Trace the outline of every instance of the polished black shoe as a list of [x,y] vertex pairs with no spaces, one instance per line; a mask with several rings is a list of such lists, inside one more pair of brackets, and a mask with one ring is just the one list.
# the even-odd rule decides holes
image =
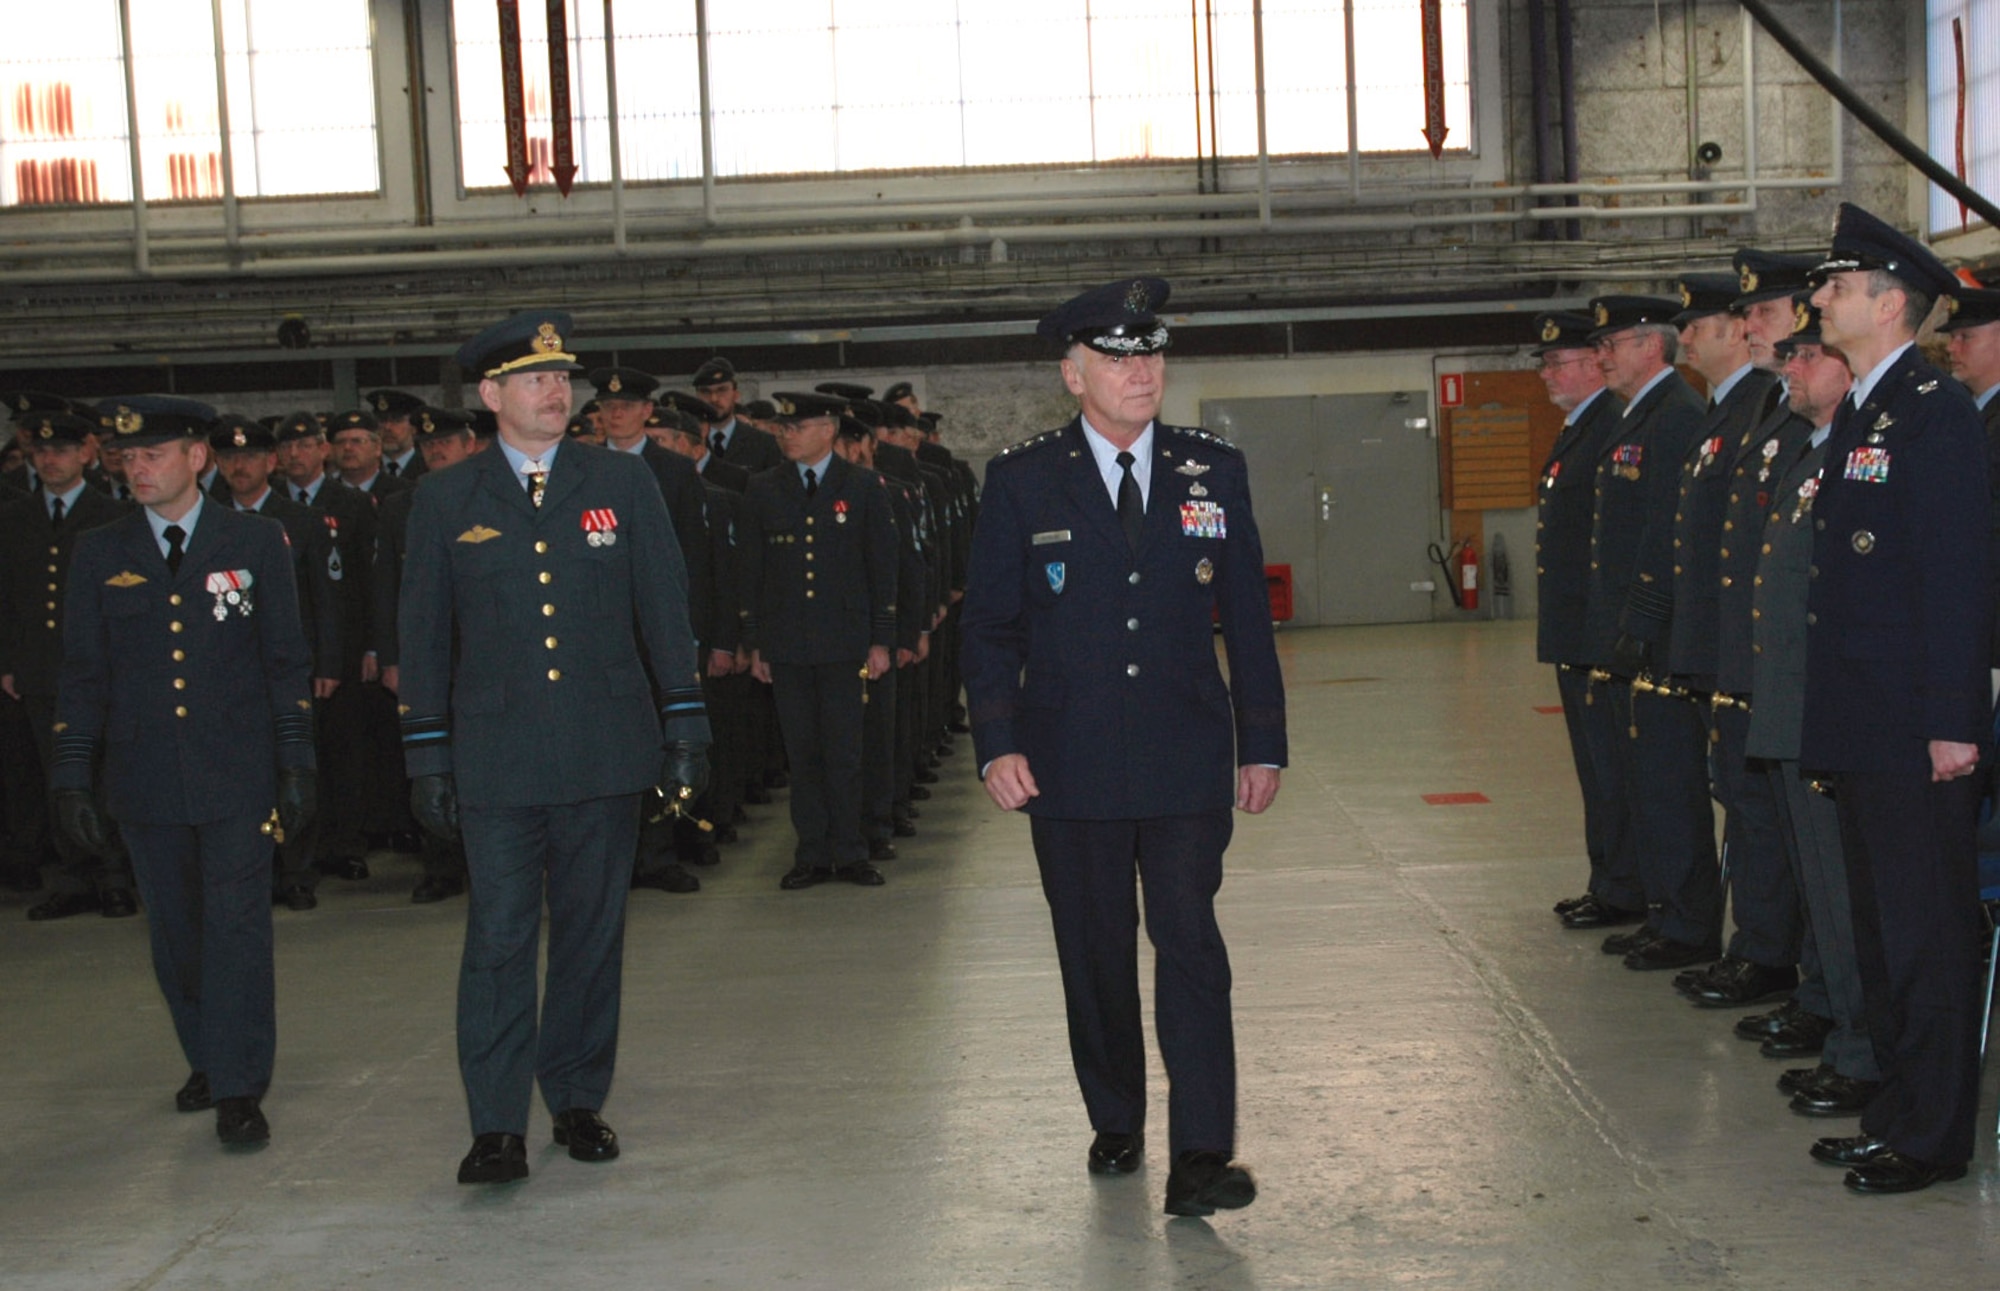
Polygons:
[[1811,1015],[1793,998],[1770,1012],[1743,1017],[1734,1024],[1733,1030],[1738,1037],[1746,1040],[1760,1042],[1770,1037],[1794,1021]]
[[620,1154],[616,1134],[594,1110],[570,1109],[554,1116],[553,1141],[560,1146],[566,1146],[571,1159],[587,1162],[601,1162],[613,1160]]
[[128,889],[111,889],[102,893],[100,897],[99,913],[106,918],[127,918],[136,916],[138,912],[138,904],[134,893]]
[[899,838],[912,837],[917,834],[917,828],[912,820],[905,818],[899,818],[892,823],[891,830],[893,836]]
[[929,785],[939,783],[939,777],[934,770],[920,767],[914,774],[914,780],[917,785]]
[[1129,1174],[1138,1170],[1143,1163],[1144,1135],[1101,1132],[1095,1135],[1087,1154],[1087,1171],[1092,1174]]
[[1793,1112],[1808,1117],[1834,1117],[1860,1115],[1881,1087],[1881,1082],[1854,1079],[1835,1072],[1819,1079],[1814,1085],[1795,1094],[1789,1105]]
[[309,911],[315,909],[318,905],[316,894],[313,889],[303,884],[293,884],[282,889],[274,896],[274,904],[281,904],[293,911]]
[[1829,1064],[1822,1064],[1812,1067],[1791,1068],[1784,1071],[1775,1083],[1778,1091],[1788,1096],[1794,1096],[1814,1088],[1823,1080],[1835,1074],[1835,1069]]
[[915,801],[929,800],[933,793],[920,782],[913,785],[910,791],[910,797]]
[[1834,1026],[1834,1021],[1803,1012],[1800,1017],[1764,1039],[1760,1046],[1760,1053],[1767,1058],[1780,1059],[1803,1057],[1821,1052]]
[[207,1077],[204,1072],[192,1072],[174,1097],[176,1111],[183,1113],[195,1113],[211,1109],[213,1105]]
[[1223,1153],[1215,1151],[1192,1151],[1180,1154],[1173,1162],[1166,1188],[1165,1213],[1178,1216],[1206,1216],[1218,1209],[1240,1209],[1250,1204],[1256,1196],[1255,1182],[1248,1171],[1229,1162]]
[[270,1139],[270,1128],[256,1097],[242,1096],[225,1098],[215,1101],[216,1133],[223,1143],[236,1146],[263,1144]]
[[1596,899],[1593,894],[1586,893],[1580,896],[1562,899],[1555,903],[1552,908],[1554,913],[1559,916],[1586,903]]
[[1572,930],[1584,930],[1625,925],[1639,922],[1645,918],[1645,911],[1617,907],[1601,900],[1592,894],[1580,899],[1580,903],[1565,911],[1559,912],[1559,920],[1564,928]]
[[1643,946],[1661,938],[1661,934],[1650,925],[1642,925],[1627,933],[1610,935],[1605,938],[1601,945],[1602,952],[1609,955],[1627,955]]
[[100,910],[100,899],[94,892],[57,892],[27,910],[27,920],[37,922],[55,920]]
[[781,877],[780,884],[781,889],[789,891],[803,889],[823,883],[832,876],[832,871],[805,864],[798,864]]
[[439,902],[462,894],[465,889],[465,882],[462,878],[452,877],[426,876],[417,883],[410,896],[413,904],[427,904]]
[[1886,1140],[1863,1134],[1849,1137],[1831,1137],[1818,1139],[1808,1151],[1813,1160],[1829,1165],[1856,1166],[1873,1160],[1892,1151]]
[[1745,962],[1726,952],[1721,958],[1710,964],[1684,970],[1676,974],[1672,981],[1673,990],[1683,995],[1689,996],[1713,979],[1730,973],[1738,963]]
[[633,889],[647,888],[680,894],[696,892],[700,887],[700,880],[677,862],[670,862],[646,874],[635,874],[632,884]]
[[1779,967],[1761,965],[1742,959],[1724,960],[1706,975],[1701,985],[1689,992],[1689,997],[1697,1006],[1705,1008],[1739,1008],[1771,1000],[1789,997],[1798,987],[1797,968],[1788,965]]
[[893,844],[888,839],[876,839],[868,841],[868,857],[870,861],[888,861],[897,859],[897,853]]
[[712,837],[713,843],[719,846],[733,844],[739,842],[739,834],[734,824],[726,824],[717,826]]
[[458,1166],[457,1180],[461,1184],[494,1184],[511,1182],[526,1178],[529,1173],[524,1140],[520,1135],[496,1132],[477,1135],[471,1149]]
[[721,859],[719,851],[713,842],[704,842],[697,844],[695,853],[690,859],[693,864],[700,867],[712,867],[718,865]]
[[367,880],[371,875],[365,859],[357,857],[322,858],[315,863],[315,867],[324,875],[350,881]]
[[833,876],[843,881],[860,886],[882,886],[886,881],[884,876],[873,865],[866,862],[860,862],[840,867],[834,871]]
[[1967,1164],[1935,1165],[1887,1149],[1848,1171],[1843,1183],[1851,1191],[1864,1194],[1896,1194],[1918,1191],[1938,1182],[1947,1182],[1963,1178],[1967,1172]]
[[1660,937],[1628,953],[1623,960],[1625,968],[1636,971],[1652,971],[1681,968],[1716,958],[1718,951],[1713,945],[1704,946],[1678,942],[1664,937]]

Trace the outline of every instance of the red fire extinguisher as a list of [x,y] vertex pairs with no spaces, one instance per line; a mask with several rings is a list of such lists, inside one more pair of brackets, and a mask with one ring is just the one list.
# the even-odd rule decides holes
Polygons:
[[1475,541],[1468,537],[1461,544],[1458,550],[1458,577],[1460,592],[1460,608],[1470,611],[1479,609],[1478,577],[1479,573],[1479,558]]

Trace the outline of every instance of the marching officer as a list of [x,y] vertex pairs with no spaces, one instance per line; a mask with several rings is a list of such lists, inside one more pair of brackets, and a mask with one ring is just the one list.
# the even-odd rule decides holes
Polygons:
[[1607,391],[1590,337],[1593,319],[1579,313],[1550,313],[1536,319],[1537,343],[1532,352],[1551,400],[1565,415],[1564,426],[1541,471],[1537,528],[1538,660],[1554,666],[1584,807],[1586,845],[1590,874],[1585,894],[1558,903],[1554,910],[1565,928],[1586,929],[1615,926],[1643,919],[1644,904],[1628,807],[1617,788],[1615,740],[1625,738],[1611,718],[1611,704],[1590,702],[1588,653],[1584,644],[1589,589],[1593,474],[1624,407],[1618,396]]
[[1851,1166],[1845,1185],[1862,1193],[1906,1192],[1963,1176],[1973,1148],[1978,1089],[1977,811],[1981,749],[1990,743],[1991,513],[1985,432],[1970,396],[1924,359],[1914,341],[1937,296],[1953,291],[1957,281],[1924,246],[1865,211],[1844,202],[1839,209],[1830,256],[1816,271],[1822,336],[1846,355],[1856,383],[1834,419],[1814,508],[1814,568],[1808,607],[1806,692],[1800,762],[1808,774],[1830,775],[1844,843],[1870,1031],[1883,1066],[1883,1085],[1863,1113],[1858,1137],[1820,1141],[1818,1156]]
[[[44,787],[52,768],[57,685],[61,662],[64,589],[79,534],[123,517],[131,508],[86,485],[83,475],[95,422],[67,412],[25,414],[20,423],[38,479],[35,493],[0,504],[0,690],[23,704],[33,738],[32,749]],[[46,921],[95,910],[106,917],[128,917],[137,913],[129,860],[116,845],[97,855],[81,850],[58,829],[46,830],[59,860],[44,867],[50,895],[27,911],[30,921]],[[31,818],[46,821],[46,812]]]
[[[458,1009],[459,1058],[475,1142],[457,1171],[460,1183],[505,1183],[528,1175],[525,1136],[535,1084],[554,1120],[553,1137],[576,1161],[607,1161],[619,1155],[618,1138],[600,1114],[613,1076],[620,1006],[624,913],[637,843],[641,794],[656,785],[670,803],[691,800],[703,787],[709,731],[699,683],[681,554],[653,474],[630,456],[565,439],[571,404],[570,318],[556,311],[526,311],[484,330],[458,351],[460,367],[480,374],[479,395],[498,423],[497,448],[424,478],[410,516],[399,622],[403,731],[417,819],[440,838],[463,836],[471,883]],[[538,1018],[535,951],[545,897],[549,910],[548,974]]]
[[1720,893],[1706,765],[1706,733],[1699,713],[1664,682],[1673,603],[1673,540],[1680,467],[1699,442],[1705,406],[1672,365],[1679,355],[1676,299],[1610,295],[1592,301],[1593,339],[1608,388],[1627,402],[1597,468],[1592,533],[1592,577],[1586,627],[1593,660],[1616,679],[1607,689],[1616,723],[1629,737],[1617,742],[1620,793],[1631,812],[1649,917],[1637,930],[1608,937],[1602,947],[1638,970],[1680,968],[1716,958],[1720,918]]
[[[204,435],[214,410],[186,399],[149,397],[117,401],[109,407],[141,510],[80,536],[69,575],[52,781],[59,820],[74,842],[88,852],[103,848],[108,821],[115,821],[127,846],[150,924],[155,972],[192,1073],[175,1097],[181,1111],[215,1108],[217,1135],[228,1145],[261,1144],[271,1133],[260,1104],[271,1079],[275,1043],[269,822],[289,835],[309,825],[316,798],[310,686],[311,652],[301,627],[291,556],[281,526],[204,499],[196,481],[209,462]],[[95,790],[101,753],[102,809]]]
[[[1275,796],[1286,753],[1284,703],[1258,536],[1241,452],[1208,432],[1158,424],[1168,332],[1156,316],[1170,290],[1164,280],[1144,277],[1085,291],[1042,319],[1037,333],[1061,348],[1063,381],[1080,403],[1079,417],[993,458],[970,563],[965,622],[966,678],[976,752],[989,796],[1004,810],[1027,809],[1061,965],[1074,1064],[1095,1136],[1086,1160],[1092,1173],[1129,1173],[1142,1164],[1146,1076],[1137,979],[1135,869],[1157,958],[1157,1036],[1170,1082],[1168,1214],[1199,1215],[1250,1204],[1256,1193],[1250,1173],[1234,1163],[1236,1088],[1228,958],[1214,912],[1233,807],[1261,813]],[[1218,612],[1232,680],[1226,686],[1216,664],[1210,617]]]
[[752,674],[772,687],[785,749],[792,769],[790,812],[797,838],[792,866],[779,886],[792,891],[836,878],[864,886],[880,886],[885,879],[869,861],[862,829],[864,685],[888,673],[898,624],[896,535],[887,492],[880,475],[852,465],[832,451],[844,400],[816,393],[774,395],[788,466],[754,475],[745,496],[740,535],[743,643],[752,650]]

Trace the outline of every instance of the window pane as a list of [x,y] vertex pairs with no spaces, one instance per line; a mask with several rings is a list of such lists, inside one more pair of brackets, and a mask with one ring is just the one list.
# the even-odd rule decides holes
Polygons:
[[28,5],[10,16],[4,53],[0,53],[0,96],[4,96],[4,111],[0,111],[0,203],[6,206],[129,201],[131,197],[124,88],[116,0],[73,0],[61,6]]
[[[1928,17],[1929,151],[1955,170],[1961,144],[1959,129],[1959,57],[1952,24],[1956,19],[1964,50],[1965,102],[1963,145],[1963,178],[1969,186],[1984,194],[2000,193],[2000,14],[1992,5],[1960,0],[1930,0]],[[1953,233],[1980,220],[1934,183],[1929,189],[1929,230],[1935,234]]]
[[[1354,0],[1358,145],[1364,151],[1427,151],[1421,19],[1418,0]],[[1446,148],[1462,150],[1470,146],[1471,133],[1466,11],[1464,0],[1444,0],[1442,8]]]
[[224,37],[229,75],[229,101],[234,184],[238,194],[266,196],[375,192],[380,186],[371,37],[366,0],[320,0],[302,5],[293,0],[224,0]]

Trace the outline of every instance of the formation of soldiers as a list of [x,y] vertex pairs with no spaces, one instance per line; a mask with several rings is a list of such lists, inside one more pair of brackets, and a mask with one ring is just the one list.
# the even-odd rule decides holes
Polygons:
[[[1812,1118],[1861,1117],[1859,1135],[1819,1139],[1812,1158],[1848,1168],[1845,1185],[1861,1193],[1905,1192],[1962,1176],[1971,1153],[1978,1051],[1976,821],[1982,753],[1992,745],[1992,550],[2000,515],[2000,294],[1953,274],[1922,246],[1863,210],[1841,207],[1829,252],[1809,256],[1738,250],[1731,274],[1684,276],[1678,298],[1600,296],[1585,314],[1543,314],[1532,352],[1565,425],[1540,477],[1538,658],[1555,665],[1585,809],[1588,890],[1554,908],[1566,929],[1612,929],[1602,946],[1629,969],[1674,971],[1677,993],[1704,1008],[1777,1007],[1736,1021],[1734,1033],[1772,1059],[1811,1060],[1777,1078],[1791,1111]],[[1927,360],[1916,338],[1935,314],[1955,380]],[[1703,381],[1705,397],[1675,368],[1680,361]],[[1719,853],[1713,803],[1725,816]]]
[[[782,666],[813,646],[811,624],[782,612],[812,604],[845,612],[871,577],[894,589],[880,632],[891,653],[882,675],[844,688],[828,719],[852,738],[864,775],[838,790],[859,819],[861,856],[838,868],[853,882],[881,882],[873,863],[895,857],[894,839],[908,837],[965,716],[958,698],[958,610],[978,489],[972,471],[939,443],[940,415],[921,411],[908,382],[881,393],[844,383],[779,400],[742,401],[733,367],[720,357],[704,365],[686,389],[665,389],[653,375],[614,366],[588,372],[594,396],[570,423],[570,437],[642,456],[659,487],[688,568],[689,620],[701,647],[703,691],[715,723],[710,786],[691,810],[649,813],[633,884],[678,893],[699,889],[695,868],[716,865],[747,813],[796,777],[764,659]],[[421,855],[423,874],[411,897],[423,904],[461,895],[466,884],[463,848],[417,828],[399,727],[399,601],[415,483],[492,446],[494,414],[433,407],[409,392],[370,390],[361,409],[249,419],[183,399],[186,415],[203,420],[210,454],[200,489],[205,500],[278,520],[289,539],[303,630],[312,655],[311,688],[321,794],[313,822],[273,845],[272,900],[294,910],[314,909],[321,880],[369,878],[367,854],[380,848]],[[49,789],[67,577],[77,538],[136,509],[114,420],[133,400],[87,403],[27,391],[6,396],[12,427],[0,498],[0,886],[42,894],[27,913],[36,922],[90,913],[126,918],[138,912],[131,866],[111,821],[98,852],[81,850],[51,811]],[[833,417],[842,460],[863,467],[893,538],[890,555],[833,545],[816,551],[812,568],[775,543],[746,555],[745,538],[769,530],[752,477],[787,464],[786,430],[805,403]]]

